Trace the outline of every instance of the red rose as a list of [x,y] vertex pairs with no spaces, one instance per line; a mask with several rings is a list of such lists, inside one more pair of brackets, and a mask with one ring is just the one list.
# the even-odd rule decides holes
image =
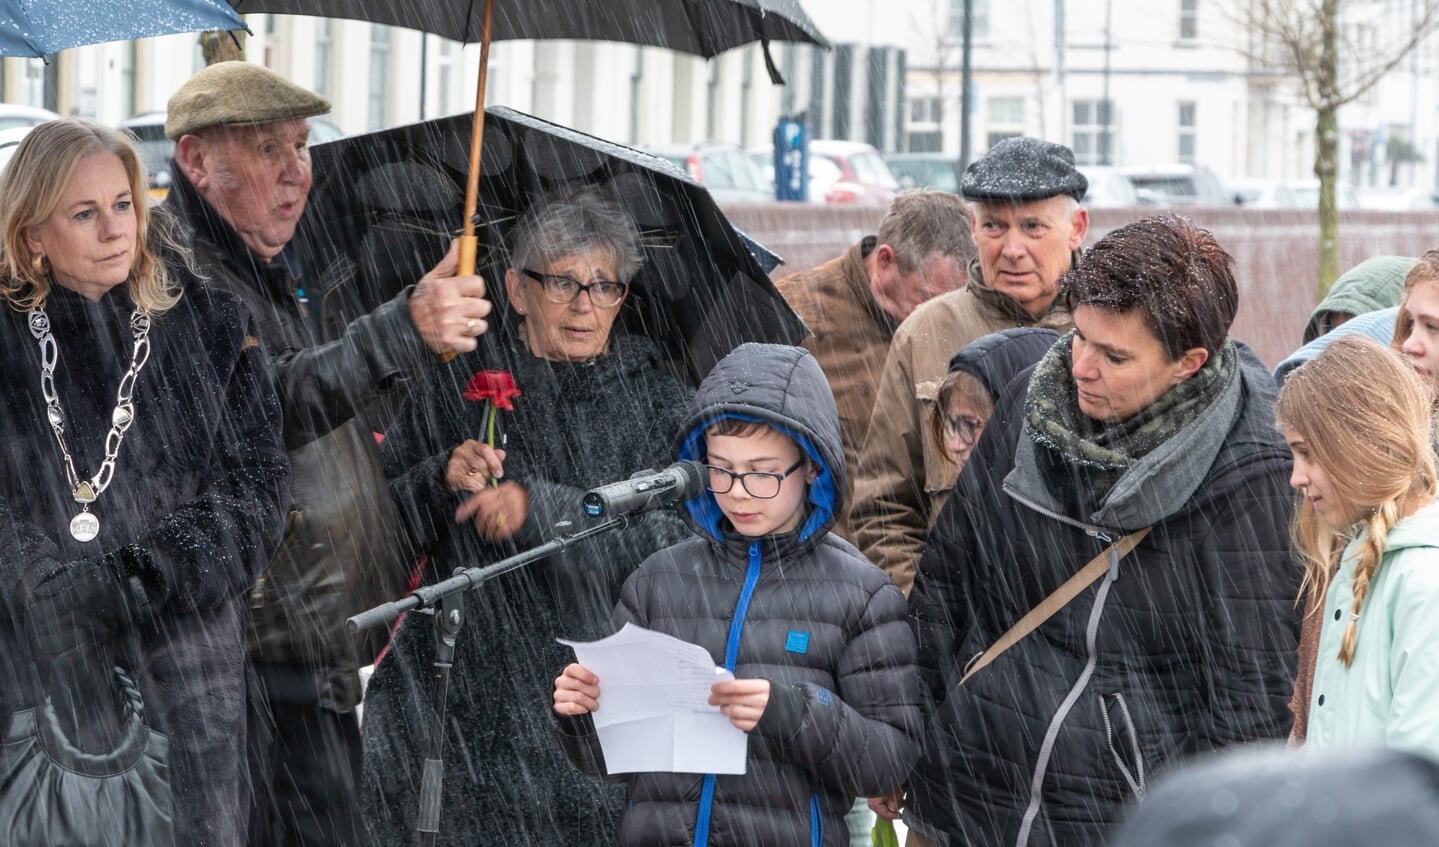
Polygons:
[[504,410],[514,410],[512,399],[522,395],[512,375],[508,371],[486,370],[477,372],[470,378],[463,395],[466,400],[475,401],[492,401],[496,408]]

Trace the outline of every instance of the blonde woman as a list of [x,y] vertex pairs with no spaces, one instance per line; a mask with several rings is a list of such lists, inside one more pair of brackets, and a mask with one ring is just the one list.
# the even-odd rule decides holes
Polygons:
[[1294,540],[1305,565],[1305,597],[1322,597],[1322,603],[1306,603],[1306,614],[1320,616],[1320,632],[1308,708],[1307,745],[1324,748],[1379,744],[1439,754],[1439,654],[1432,648],[1439,638],[1439,506],[1435,506],[1436,460],[1429,439],[1430,402],[1422,384],[1396,355],[1368,339],[1347,335],[1291,374],[1278,399],[1278,421],[1295,459],[1291,484],[1304,495],[1294,522]]
[[[19,145],[0,182],[0,395],[0,586],[0,724],[50,698],[64,730],[88,753],[112,750],[119,707],[114,667],[121,666],[142,692],[147,725],[168,737],[174,820],[173,844],[236,847],[245,841],[243,595],[275,551],[283,525],[288,479],[278,400],[249,314],[235,297],[202,285],[147,203],[144,168],[126,135],[91,121],[59,120],[39,125]],[[119,844],[161,843],[113,808],[102,822]],[[0,815],[0,844],[42,844],[41,839]],[[0,802],[10,799],[34,786],[0,783]],[[64,843],[112,843],[73,831]],[[57,811],[50,815],[55,828],[78,822]]]

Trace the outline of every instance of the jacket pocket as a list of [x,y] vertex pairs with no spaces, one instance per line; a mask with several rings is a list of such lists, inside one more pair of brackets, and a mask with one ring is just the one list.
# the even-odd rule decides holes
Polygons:
[[1100,711],[1105,727],[1107,745],[1110,753],[1136,800],[1142,800],[1146,792],[1146,782],[1143,757],[1134,723],[1122,693],[1100,695]]
[[[266,604],[266,596],[268,588],[268,568],[257,577],[249,591],[250,609],[255,610],[263,608]],[[290,538],[295,537],[303,523],[304,519],[303,509],[292,506],[288,512],[282,538]]]

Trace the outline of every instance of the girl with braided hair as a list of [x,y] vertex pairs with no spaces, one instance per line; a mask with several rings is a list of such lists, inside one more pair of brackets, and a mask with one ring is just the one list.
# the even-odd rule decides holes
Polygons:
[[1323,598],[1306,606],[1305,613],[1321,615],[1318,655],[1310,693],[1306,744],[1319,748],[1379,744],[1439,754],[1439,654],[1431,648],[1439,637],[1439,505],[1435,505],[1436,459],[1430,440],[1430,400],[1415,372],[1390,350],[1359,336],[1345,336],[1292,373],[1278,397],[1277,418],[1295,459],[1290,484],[1305,495],[1294,520],[1294,541],[1306,568],[1301,597]]

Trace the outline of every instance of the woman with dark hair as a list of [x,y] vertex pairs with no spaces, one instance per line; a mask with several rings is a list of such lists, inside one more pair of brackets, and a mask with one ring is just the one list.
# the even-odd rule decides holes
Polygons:
[[[1226,336],[1238,305],[1231,260],[1209,234],[1176,217],[1157,217],[1119,228],[1097,243],[1063,281],[1076,330],[1060,339],[1034,368],[1026,388],[1002,397],[930,538],[912,600],[934,710],[929,741],[911,781],[905,816],[917,844],[1100,844],[1124,802],[1142,797],[1150,776],[1186,755],[1238,742],[1285,737],[1294,659],[1298,574],[1289,557],[1289,455],[1273,424],[1274,383],[1256,356]],[[1012,626],[1092,562],[1075,595],[1040,613],[1041,623],[1004,653],[975,661]]]
[[[38,708],[48,696],[65,731],[87,754],[113,751],[121,734],[119,668],[139,687],[146,724],[167,737],[175,844],[239,846],[245,835],[243,595],[278,547],[288,496],[288,463],[282,442],[279,404],[252,317],[238,299],[195,280],[187,252],[169,237],[170,223],[147,205],[144,168],[125,133],[88,121],[59,119],[36,127],[21,141],[0,182],[0,357],[0,398],[0,584],[0,728],[19,710]],[[96,811],[115,843],[158,844],[120,809]],[[47,795],[36,801],[52,821],[47,837],[78,821],[65,814],[62,796]],[[15,819],[0,819],[0,844],[38,844],[43,840]],[[37,792],[41,786],[0,781],[0,800],[8,792]],[[84,834],[63,843],[96,843]]]
[[[430,557],[424,580],[437,582],[459,567],[489,564],[591,524],[580,506],[585,491],[673,461],[671,446],[692,394],[666,370],[648,337],[620,332],[617,320],[642,259],[637,228],[618,203],[592,190],[541,199],[511,232],[511,266],[504,277],[510,308],[520,323],[482,336],[479,348],[434,371],[412,396],[382,446],[387,476],[412,537]],[[555,638],[592,639],[609,635],[608,619],[626,576],[650,554],[687,536],[678,515],[656,511],[622,529],[493,580],[469,593],[449,689],[440,844],[457,845],[484,843],[589,845],[613,844],[624,795],[619,785],[592,780],[571,765],[551,736],[550,702],[555,668],[566,666],[573,654]],[[413,842],[433,682],[433,622],[427,615],[409,615],[369,684],[364,713],[364,793],[369,843],[386,846]],[[504,398],[473,402],[463,396],[482,381],[499,387]],[[506,437],[489,444],[495,413]]]

